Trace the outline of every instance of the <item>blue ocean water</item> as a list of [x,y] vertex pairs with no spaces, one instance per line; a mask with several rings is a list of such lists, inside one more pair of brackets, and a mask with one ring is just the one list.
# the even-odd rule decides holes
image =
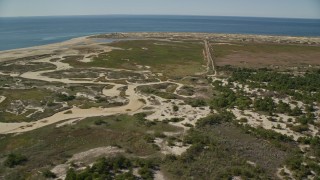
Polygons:
[[58,42],[81,36],[94,34],[116,32],[201,32],[222,33],[245,34],[279,35],[300,36],[320,36],[320,19],[295,19],[273,18],[234,17],[202,16],[148,16],[111,15],[107,16],[77,16],[55,17],[20,17],[0,18],[0,50],[6,50],[41,45]]

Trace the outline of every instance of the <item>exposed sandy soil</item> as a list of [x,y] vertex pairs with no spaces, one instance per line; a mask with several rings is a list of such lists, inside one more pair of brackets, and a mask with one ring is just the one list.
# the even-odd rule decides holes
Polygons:
[[55,179],[60,179],[58,178],[64,179],[69,168],[71,163],[73,163],[79,166],[78,169],[81,169],[86,167],[86,165],[91,164],[98,158],[101,157],[103,157],[115,155],[119,153],[125,153],[123,152],[125,151],[118,148],[109,146],[107,147],[101,147],[92,149],[73,155],[66,163],[55,166],[51,171],[57,175],[57,178]]
[[165,178],[162,172],[160,171],[156,171],[154,175],[154,180],[165,180]]
[[[277,176],[281,179],[293,179],[291,180],[295,179],[293,176],[292,172],[285,166],[285,167],[279,169],[277,173]],[[281,175],[281,171],[283,170],[286,174],[288,176],[285,177]]]
[[0,96],[0,103],[1,103],[7,98],[5,96]]
[[[286,127],[286,123],[274,122],[268,120],[268,116],[263,115],[247,110],[242,111],[238,109],[233,109],[232,111],[233,113],[239,121],[241,118],[245,118],[249,121],[245,124],[247,124],[254,127],[258,127],[260,126],[264,128],[265,129],[271,129],[275,131],[285,135],[292,136],[294,140],[296,140],[300,137],[304,137],[304,135],[295,132]],[[278,126],[278,123],[281,127],[281,129],[274,128]]]
[[155,140],[155,144],[160,147],[161,151],[161,153],[165,154],[169,154],[180,155],[185,152],[186,152],[186,150],[191,146],[184,146],[181,144],[176,144],[173,146],[168,146],[167,142],[160,138],[156,138]]

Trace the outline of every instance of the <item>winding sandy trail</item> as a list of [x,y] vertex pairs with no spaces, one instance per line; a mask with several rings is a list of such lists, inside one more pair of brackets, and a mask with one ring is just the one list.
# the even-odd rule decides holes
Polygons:
[[[161,82],[141,83],[128,83],[125,93],[129,103],[123,106],[107,108],[99,108],[81,109],[77,107],[72,107],[71,109],[59,112],[49,117],[32,122],[10,123],[0,123],[0,134],[21,133],[34,130],[45,126],[57,123],[62,121],[82,119],[89,117],[106,116],[117,114],[132,114],[137,112],[145,106],[149,104],[147,96],[140,95],[135,91],[138,86],[166,83],[173,83],[178,85],[174,93],[182,97],[194,97],[192,96],[184,96],[178,94],[178,90],[183,87],[183,84],[169,81],[159,81]],[[103,95],[112,97],[119,96],[121,92],[118,89],[126,85],[109,82],[95,82],[95,79],[72,80],[67,78],[63,79],[59,79],[45,76],[42,74],[64,70],[68,70],[73,68],[68,64],[60,61],[64,58],[60,55],[53,55],[53,56],[41,59],[33,60],[35,62],[51,63],[56,66],[56,69],[39,71],[32,72],[32,71],[21,74],[20,77],[28,79],[39,80],[49,82],[60,82],[66,84],[94,84],[113,85],[111,89],[104,88],[102,92]],[[12,51],[4,51],[0,52],[0,55],[6,55],[4,60],[19,56],[25,57],[27,55],[33,55],[45,51],[51,51],[55,49],[63,48],[88,41],[85,37],[71,40],[66,42],[43,46],[23,49]],[[74,51],[66,51],[67,55],[74,55]],[[50,61],[54,58],[61,59],[54,62]],[[147,103],[145,104],[139,99],[144,99]],[[107,70],[109,68],[103,68]],[[120,71],[122,70],[118,69],[116,70]]]
[[[164,82],[139,83],[131,83],[127,85],[127,89],[125,93],[128,100],[128,104],[119,107],[103,108],[97,108],[83,109],[76,107],[57,113],[52,116],[33,122],[9,123],[0,123],[0,134],[21,133],[34,130],[48,125],[57,123],[62,121],[74,119],[82,119],[90,117],[104,116],[108,116],[116,114],[130,114],[136,112],[141,109],[146,105],[139,99],[145,99],[149,105],[147,98],[139,95],[136,91],[137,86],[152,85],[164,83],[174,83],[176,82],[166,81]],[[112,97],[121,95],[118,89],[126,85],[121,84],[101,82],[85,81],[78,81],[67,79],[59,79],[47,77],[42,75],[43,73],[57,71],[55,70],[45,70],[47,71],[29,72],[25,73],[21,75],[21,77],[29,79],[41,80],[49,82],[59,82],[67,84],[99,84],[112,85],[114,86],[110,89],[105,88],[101,91],[103,95]],[[59,69],[67,69],[64,65],[56,68]],[[181,87],[183,85],[178,83]]]
[[[106,116],[117,114],[132,113],[137,111],[142,108],[145,104],[138,99],[147,99],[137,94],[135,89],[139,86],[158,84],[166,82],[155,82],[153,83],[143,83],[139,84],[135,83],[131,83],[127,85],[127,89],[125,93],[128,100],[128,104],[119,107],[103,108],[99,108],[81,109],[76,107],[57,113],[52,116],[33,122],[9,123],[0,123],[0,134],[21,133],[37,129],[48,125],[57,123],[63,121],[73,119],[81,119],[89,117]],[[50,62],[51,57],[40,60],[36,62],[48,62],[53,64],[57,66],[57,68],[53,70],[48,70],[32,72],[27,72],[20,75],[20,77],[28,79],[40,80],[50,82],[59,82],[67,84],[98,84],[113,85],[113,88],[110,89],[104,88],[102,92],[103,95],[112,97],[121,95],[118,89],[126,85],[107,82],[94,82],[94,80],[85,80],[79,81],[68,79],[59,79],[47,77],[41,74],[63,70],[67,70],[73,68],[68,64],[61,62]],[[71,111],[73,113],[68,113]]]
[[[67,110],[57,113],[52,116],[34,122],[10,123],[0,123],[0,134],[19,133],[30,131],[36,129],[52,124],[62,121],[70,119],[76,119],[81,118],[81,119],[89,117],[106,116],[117,114],[134,112],[142,108],[145,104],[138,100],[141,98],[135,92],[136,85],[129,85],[126,94],[128,95],[129,103],[126,105],[118,107],[106,108],[98,108],[82,109],[75,107],[69,110]],[[104,95],[108,96],[116,94],[115,86],[112,90],[103,90]],[[73,113],[66,113],[70,111]],[[118,90],[118,94],[120,93]]]
[[[105,116],[123,113],[127,113],[134,112],[138,110],[145,105],[140,101],[141,97],[136,94],[135,90],[138,85],[134,84],[128,84],[128,88],[126,91],[127,98],[129,103],[123,106],[118,107],[106,108],[98,108],[82,109],[75,107],[71,109],[56,113],[52,116],[33,122],[9,123],[0,123],[0,134],[16,133],[20,133],[29,131],[62,121],[70,119],[75,119],[100,116]],[[69,64],[57,61],[58,62],[50,62],[51,57],[40,60],[36,62],[48,62],[53,64],[57,66],[57,68],[53,70],[48,70],[32,72],[27,72],[20,75],[20,77],[28,79],[40,80],[50,82],[59,82],[67,84],[98,84],[113,85],[113,89],[109,89],[103,88],[102,94],[106,96],[119,96],[121,92],[117,89],[125,85],[113,83],[88,81],[89,80],[78,81],[67,79],[59,79],[47,77],[41,74],[63,70],[67,70],[73,68]],[[71,110],[72,113],[65,113]]]
[[216,71],[214,60],[213,61],[212,55],[210,49],[210,45],[208,41],[206,40],[204,40],[205,48],[205,55],[207,59],[208,63],[207,64],[207,73],[210,73],[212,70],[214,74],[212,75],[215,76],[217,72]]

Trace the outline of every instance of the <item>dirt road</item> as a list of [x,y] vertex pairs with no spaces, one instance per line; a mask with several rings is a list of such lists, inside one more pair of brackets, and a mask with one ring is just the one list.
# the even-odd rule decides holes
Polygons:
[[210,45],[208,41],[206,40],[204,40],[205,48],[205,56],[207,60],[207,73],[209,74],[213,73],[214,77],[215,76],[217,72],[216,73],[216,68],[214,67],[216,67],[214,62],[213,57],[211,53]]

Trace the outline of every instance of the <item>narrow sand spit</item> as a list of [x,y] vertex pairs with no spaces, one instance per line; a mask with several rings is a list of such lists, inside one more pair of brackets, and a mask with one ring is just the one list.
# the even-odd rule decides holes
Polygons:
[[63,48],[67,48],[70,47],[83,43],[93,43],[93,41],[86,36],[86,37],[75,38],[70,40],[58,43],[51,44],[39,46],[32,47],[26,48],[16,49],[12,50],[0,51],[0,62],[3,61],[11,60],[21,58],[30,56],[34,56],[44,54],[52,54],[55,50],[59,50]]

